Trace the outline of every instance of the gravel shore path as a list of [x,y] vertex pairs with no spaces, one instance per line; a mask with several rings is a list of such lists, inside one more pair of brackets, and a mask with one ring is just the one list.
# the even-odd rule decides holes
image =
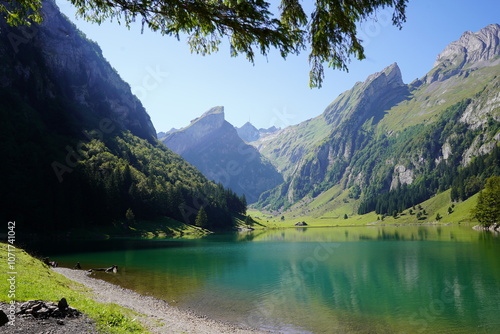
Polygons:
[[139,320],[153,333],[163,333],[216,334],[226,333],[237,334],[254,334],[263,332],[250,329],[239,328],[227,323],[216,321],[181,310],[170,306],[164,301],[153,297],[141,295],[131,290],[125,289],[102,280],[89,277],[85,270],[75,270],[57,267],[52,269],[76,282],[83,284],[93,292],[92,298],[99,302],[106,303],[114,303],[134,311],[140,314]]

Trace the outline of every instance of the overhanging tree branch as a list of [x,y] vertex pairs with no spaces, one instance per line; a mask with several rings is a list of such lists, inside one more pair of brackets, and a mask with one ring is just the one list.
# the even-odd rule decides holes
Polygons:
[[[321,87],[324,77],[324,65],[336,69],[347,70],[351,58],[361,59],[365,58],[362,42],[357,36],[357,25],[385,7],[394,9],[392,20],[393,24],[400,28],[406,19],[405,12],[408,0],[316,0],[309,18],[299,0],[281,0],[275,16],[270,10],[270,3],[264,0],[69,0],[77,9],[77,13],[89,21],[99,23],[109,20],[115,20],[129,28],[133,22],[140,20],[142,26],[165,35],[174,36],[179,39],[181,35],[185,35],[192,51],[204,55],[217,51],[223,38],[228,38],[232,57],[243,53],[249,61],[253,62],[257,51],[266,56],[272,48],[278,50],[284,59],[290,54],[297,54],[306,49],[306,44],[309,50],[310,74],[310,87]],[[0,1],[0,11],[9,24],[15,25],[41,21],[41,0]]]

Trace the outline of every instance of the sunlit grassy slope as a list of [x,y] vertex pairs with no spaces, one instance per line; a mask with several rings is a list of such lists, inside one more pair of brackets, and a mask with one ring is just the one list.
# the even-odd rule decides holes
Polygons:
[[[484,89],[487,84],[495,80],[500,70],[500,65],[498,65],[479,69],[470,73],[466,81],[459,77],[451,78],[443,82],[435,82],[431,84],[424,84],[413,91],[410,99],[404,101],[389,110],[379,124],[378,130],[384,133],[388,133],[396,132],[408,127],[419,124],[429,124],[437,120],[442,111],[451,106],[470,97]],[[433,75],[431,71],[428,75]]]
[[[443,192],[420,204],[421,211],[418,205],[414,208],[408,208],[395,218],[391,216],[385,217],[382,222],[382,216],[372,212],[362,215],[356,214],[358,201],[348,198],[347,191],[341,191],[339,185],[325,192],[310,202],[302,202],[294,206],[289,212],[275,216],[255,210],[249,210],[248,213],[263,225],[270,227],[293,227],[295,223],[304,221],[311,226],[354,226],[378,224],[405,224],[428,223],[437,223],[436,216],[439,212],[441,218],[439,224],[475,222],[470,212],[477,202],[477,195],[473,196],[465,201],[457,203],[452,203],[450,197],[450,190]],[[420,210],[423,215],[417,220],[417,214]],[[412,209],[414,214],[409,214]],[[448,213],[450,207],[452,212]],[[280,219],[283,215],[284,220]]]

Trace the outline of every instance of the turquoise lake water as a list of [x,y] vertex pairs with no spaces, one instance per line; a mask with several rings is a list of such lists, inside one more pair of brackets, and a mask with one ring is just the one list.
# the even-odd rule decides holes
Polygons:
[[177,307],[189,309],[212,318],[282,333],[500,333],[500,238],[488,232],[473,231],[470,226],[410,226],[404,227],[379,226],[367,227],[303,228],[221,234],[193,240],[175,239],[124,239],[68,244],[57,248],[69,254],[47,249],[42,252],[65,266],[72,267],[78,260],[84,268],[119,265],[118,274],[96,273],[98,277],[148,295],[164,299]]

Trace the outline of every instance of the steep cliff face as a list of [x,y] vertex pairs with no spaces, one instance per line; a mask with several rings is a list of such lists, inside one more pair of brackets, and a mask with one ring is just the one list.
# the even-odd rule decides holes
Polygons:
[[359,126],[372,117],[375,123],[382,119],[386,111],[406,97],[408,93],[408,87],[403,83],[400,69],[396,63],[386,67],[383,71],[371,75],[362,83],[358,83],[350,90],[344,93],[329,106],[326,109],[323,115],[330,125],[334,128],[347,121],[354,122],[354,126]]
[[[341,95],[327,107],[323,114],[313,119],[283,130],[272,137],[254,143],[285,175],[285,182],[278,188],[266,193],[259,205],[273,209],[310,199],[338,184],[344,190],[356,185],[362,189],[363,204],[383,193],[395,192],[405,187],[413,187],[408,202],[425,199],[439,189],[447,189],[457,174],[459,166],[466,166],[476,157],[489,153],[497,146],[500,135],[500,50],[499,45],[500,25],[491,25],[476,33],[467,32],[456,42],[451,43],[437,58],[435,66],[426,76],[408,85],[404,84],[397,64],[393,64],[382,71],[374,74]],[[375,209],[376,200],[369,203],[363,210]]]
[[[257,147],[263,148],[266,144],[264,151],[272,161],[282,158],[282,165],[289,165],[285,171],[286,181],[281,190],[286,189],[286,196],[289,202],[293,203],[309,194],[315,195],[338,182],[354,153],[366,145],[369,131],[383,118],[386,111],[408,97],[409,89],[403,82],[399,67],[394,63],[383,70],[370,76],[363,83],[358,83],[350,90],[343,93],[327,107],[322,115],[312,120],[291,128],[283,130],[274,138],[256,143]],[[285,136],[290,143],[285,143],[281,141],[280,135]],[[306,137],[307,133],[312,133],[311,140]],[[273,159],[276,154],[278,159]]]
[[477,66],[482,64],[487,65],[481,61],[489,61],[496,57],[500,54],[500,25],[496,24],[492,24],[475,33],[468,31],[463,34],[460,39],[448,45],[438,56],[434,65],[434,67],[444,64],[450,64],[463,67],[467,65],[473,64]]
[[332,133],[330,137],[335,143],[330,143],[331,151],[329,155],[335,157],[349,159],[362,141],[363,131],[360,132],[362,126],[369,127],[376,125],[384,116],[387,110],[394,106],[398,103],[407,98],[409,92],[408,87],[403,83],[400,70],[396,63],[394,63],[383,70],[370,76],[362,83],[357,85],[351,90],[344,94],[330,105],[324,113],[324,117],[332,128]]
[[124,222],[133,213],[136,220],[149,219],[165,216],[192,224],[201,204],[211,220],[225,227],[231,224],[231,212],[243,213],[246,207],[235,194],[210,182],[195,168],[155,139],[155,130],[147,114],[138,99],[132,95],[129,87],[105,60],[98,46],[84,37],[58,10],[53,2],[45,1],[42,10],[45,19],[40,26],[12,28],[0,20],[0,155],[2,159],[0,166],[0,201],[2,205],[0,216],[1,221],[16,221],[16,228],[26,235],[41,231],[47,233],[59,232],[77,227],[100,226]]
[[216,107],[211,109],[198,118],[192,121],[190,125],[184,128],[166,135],[162,140],[164,144],[199,169],[206,177],[231,189],[240,195],[244,194],[250,203],[257,201],[261,193],[276,186],[282,182],[282,177],[270,163],[254,147],[247,144],[239,137],[235,128],[224,119],[224,107]]
[[[60,13],[54,2],[45,0],[42,11],[44,19],[41,25],[36,25],[14,29],[7,26],[5,22],[0,22],[1,38],[0,58],[2,62],[0,73],[0,86],[4,89],[16,87],[33,87],[34,91],[29,98],[33,100],[47,97],[56,98],[72,106],[77,106],[69,116],[75,119],[75,127],[66,130],[80,132],[81,125],[89,130],[99,129],[99,121],[105,118],[109,119],[119,128],[129,130],[137,136],[150,140],[157,135],[149,116],[139,101],[131,92],[129,85],[122,80],[118,74],[105,59],[99,46],[89,41],[64,17]],[[84,111],[89,107],[98,112],[91,115]]]

